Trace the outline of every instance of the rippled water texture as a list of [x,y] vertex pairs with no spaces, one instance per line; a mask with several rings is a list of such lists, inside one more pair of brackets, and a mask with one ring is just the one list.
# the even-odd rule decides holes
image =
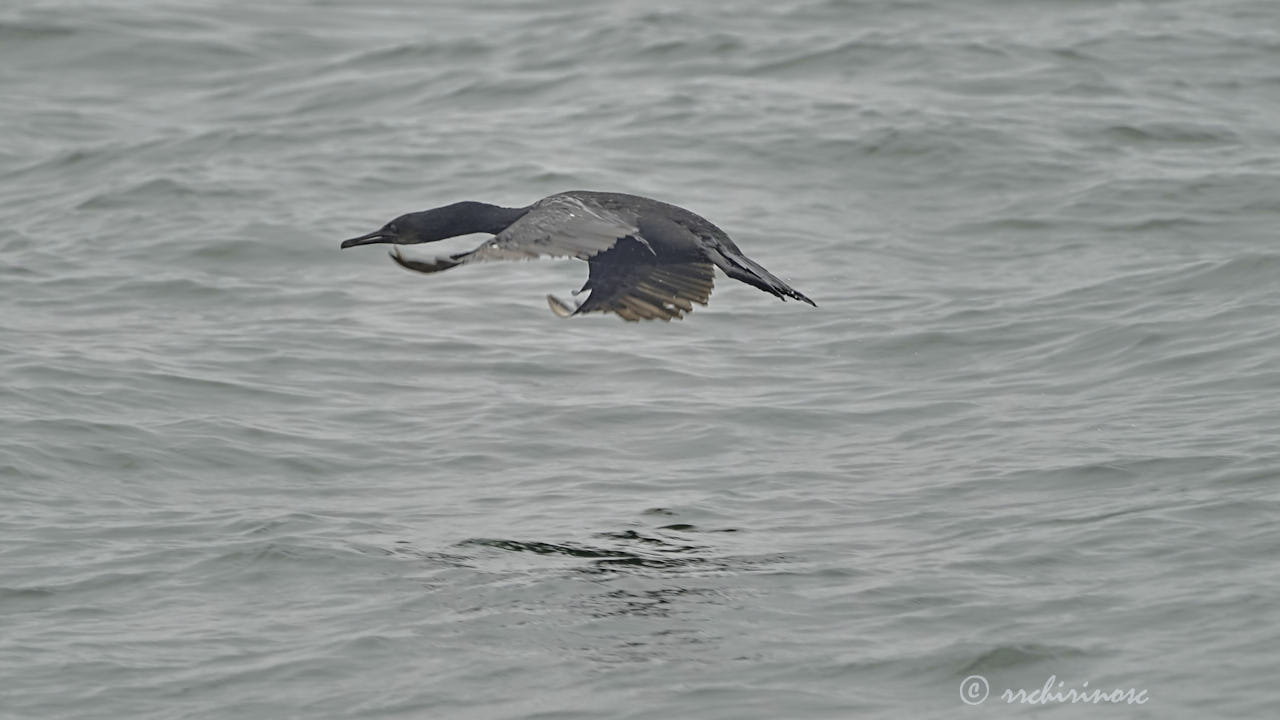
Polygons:
[[[1280,7],[1269,0],[1136,2],[866,1],[537,3],[87,2],[20,0],[0,7],[0,713],[15,718],[856,718],[1037,717],[998,698],[1005,689],[1131,688],[1147,692],[1145,705],[1050,705],[1052,717],[1273,717],[1276,704],[1280,386]],[[721,275],[710,304],[679,323],[626,324],[612,317],[554,318],[542,297],[580,286],[587,268],[575,261],[473,265],[431,277],[402,272],[376,247],[338,251],[337,243],[405,212],[470,198],[514,206],[573,187],[638,193],[684,205],[722,225],[750,255],[820,304],[785,303]],[[991,691],[981,709],[966,707],[959,685],[980,674]],[[472,247],[469,237],[412,253]]]

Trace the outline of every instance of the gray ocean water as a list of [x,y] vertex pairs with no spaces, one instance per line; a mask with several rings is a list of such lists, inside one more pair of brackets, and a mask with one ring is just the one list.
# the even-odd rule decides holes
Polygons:
[[[723,2],[282,2],[17,0],[0,9],[0,718],[627,718],[1276,717],[1280,635],[1280,245],[1280,6],[1269,0],[1155,2],[802,0]],[[721,225],[749,255],[817,301],[819,309],[776,299],[720,275],[710,304],[682,322],[630,324],[611,316],[556,319],[542,296],[576,289],[587,270],[577,261],[473,265],[430,277],[403,272],[377,246],[339,251],[338,243],[406,212],[468,199],[515,205],[573,188],[634,192],[683,205]],[[1129,703],[1069,703],[1029,691],[1131,690]],[[409,250],[416,257],[473,247],[471,237]]]

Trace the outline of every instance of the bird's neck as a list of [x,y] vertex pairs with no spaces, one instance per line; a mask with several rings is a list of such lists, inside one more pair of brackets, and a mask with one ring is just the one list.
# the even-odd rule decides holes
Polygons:
[[470,232],[479,232],[497,235],[529,211],[529,208],[510,208],[484,203],[476,203],[474,210],[469,219],[474,225],[474,229]]

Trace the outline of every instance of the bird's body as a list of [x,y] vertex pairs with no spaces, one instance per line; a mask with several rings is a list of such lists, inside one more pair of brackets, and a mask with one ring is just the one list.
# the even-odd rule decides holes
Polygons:
[[694,302],[705,305],[711,293],[715,266],[731,276],[785,300],[788,296],[814,305],[812,301],[744,255],[721,228],[684,208],[634,195],[586,191],[571,191],[552,195],[524,208],[507,208],[469,201],[399,217],[378,231],[343,242],[343,247],[372,243],[412,244],[477,232],[489,232],[495,236],[472,251],[430,261],[406,259],[397,249],[391,256],[403,267],[423,273],[439,272],[469,262],[558,256],[579,258],[589,263],[589,278],[579,292],[590,290],[589,298],[574,307],[548,295],[551,310],[563,317],[591,312],[612,312],[627,320],[683,318]]

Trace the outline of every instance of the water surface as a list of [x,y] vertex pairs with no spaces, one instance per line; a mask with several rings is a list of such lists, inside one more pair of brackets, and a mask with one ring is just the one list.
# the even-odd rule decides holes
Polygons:
[[[972,2],[442,3],[29,2],[0,9],[0,614],[0,716],[19,718],[558,718],[1135,717],[1270,717],[1280,588],[1276,429],[1280,421],[1280,256],[1274,237],[1280,214],[1280,13],[1271,2],[1043,3]],[[336,245],[401,213],[470,198],[515,206],[574,187],[639,193],[684,205],[722,225],[750,255],[820,304],[783,303],[721,275],[710,305],[680,323],[627,324],[610,317],[556,319],[542,297],[580,286],[586,266],[575,262],[475,265],[428,278],[401,271],[373,247],[340,252]],[[1007,707],[1001,690],[1040,688],[1051,675],[1069,687],[1146,689],[1145,705]],[[960,683],[984,676],[992,694],[976,711],[962,703]],[[413,252],[468,249],[470,237]]]

